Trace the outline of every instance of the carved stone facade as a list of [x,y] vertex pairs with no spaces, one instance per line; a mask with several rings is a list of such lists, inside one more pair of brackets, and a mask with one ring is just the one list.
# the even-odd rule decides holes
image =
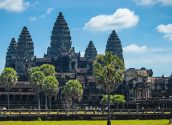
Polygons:
[[[91,104],[100,103],[102,96],[105,93],[104,90],[97,85],[92,73],[93,68],[92,64],[97,54],[97,50],[92,41],[90,41],[85,51],[84,57],[81,56],[80,52],[76,53],[74,47],[72,47],[72,44],[70,32],[68,25],[64,18],[63,14],[60,12],[55,23],[53,28],[50,42],[50,46],[47,50],[47,54],[45,54],[43,58],[39,58],[34,55],[34,45],[30,34],[27,27],[23,27],[17,43],[13,37],[7,51],[6,58],[6,62],[5,67],[13,67],[17,72],[19,76],[20,80],[16,87],[9,92],[14,95],[12,96],[14,103],[24,103],[30,105],[36,105],[35,97],[35,93],[27,81],[28,75],[28,69],[35,66],[39,66],[43,64],[50,64],[54,65],[58,74],[57,75],[60,84],[60,88],[70,79],[78,79],[82,84],[84,91],[83,99],[82,102]],[[123,83],[119,86],[116,92],[120,93],[125,95],[128,102],[129,101],[139,99],[145,99],[155,97],[167,97],[172,96],[172,77],[153,77],[153,71],[144,69],[146,68],[138,69],[131,68],[131,69],[126,70],[126,78]],[[110,51],[119,57],[124,60],[121,42],[116,33],[114,29],[107,40],[106,51]],[[4,100],[7,93],[3,87],[4,86],[0,86],[0,100]],[[60,102],[61,96],[61,89],[60,89],[58,97],[54,97],[52,102],[54,106]],[[42,95],[41,97],[43,100],[44,98]]]
[[16,53],[17,44],[15,38],[12,38],[11,42],[7,51],[6,58],[6,62],[5,67],[10,67],[15,68]]
[[51,40],[50,47],[48,47],[47,51],[47,55],[44,57],[58,58],[59,56],[63,56],[63,54],[68,54],[71,50],[72,41],[71,40],[70,31],[67,23],[64,18],[63,14],[60,12],[55,23],[52,31]]
[[148,70],[144,68],[138,69],[131,68],[127,70],[126,71],[126,84],[128,87],[129,93],[128,91],[128,96],[129,100],[140,100],[152,98],[163,98],[172,96],[172,91],[171,93],[172,87],[171,89],[172,82],[172,80],[171,82],[172,77],[163,77],[165,76],[159,77],[153,77],[152,74],[153,74],[152,70]]
[[34,66],[33,60],[34,54],[34,44],[33,44],[31,36],[27,28],[28,27],[23,27],[23,28],[20,35],[19,36],[17,44],[14,38],[12,38],[12,40],[6,55],[6,67],[13,67],[17,72],[20,77],[20,80],[24,80],[27,79],[27,70],[32,67]]
[[90,41],[85,51],[85,56],[87,60],[94,60],[97,55],[97,51],[92,41]]
[[[80,53],[81,52],[76,53],[74,47],[72,47],[72,43],[71,39],[70,32],[68,25],[64,18],[63,14],[60,12],[58,16],[56,21],[55,21],[50,40],[50,47],[47,48],[47,53],[46,55],[45,53],[43,58],[39,58],[35,56],[34,55],[34,46],[29,32],[27,28],[25,26],[23,29],[17,43],[16,44],[15,39],[12,39],[11,43],[7,52],[6,63],[6,67],[13,67],[17,72],[21,81],[23,81],[27,82],[27,78],[28,74],[27,73],[28,69],[35,66],[39,66],[43,64],[50,64],[54,65],[58,74],[57,75],[60,85],[60,87],[64,85],[68,80],[73,79],[78,79],[82,83],[84,90],[84,95],[83,97],[85,102],[90,101],[99,101],[97,100],[93,100],[95,99],[96,91],[99,91],[96,86],[95,80],[93,76],[92,75],[92,65],[93,61],[97,55],[97,51],[92,41],[90,41],[85,51],[85,55],[83,58]],[[61,96],[61,90],[60,88],[58,99],[61,99],[60,94]]]

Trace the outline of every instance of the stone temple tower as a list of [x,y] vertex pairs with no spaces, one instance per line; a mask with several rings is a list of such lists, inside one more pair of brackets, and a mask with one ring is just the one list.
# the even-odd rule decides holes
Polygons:
[[27,28],[28,27],[23,27],[23,28],[20,35],[19,36],[17,44],[16,55],[15,68],[17,72],[20,76],[24,76],[27,75],[27,69],[32,67],[32,64],[31,63],[33,59],[34,55],[34,44],[33,44],[31,36]]
[[115,55],[122,59],[123,60],[124,60],[123,57],[123,52],[121,43],[120,39],[119,39],[117,34],[116,34],[115,30],[113,30],[108,39],[106,47],[106,51],[110,51],[111,52]]
[[93,70],[93,62],[97,55],[97,51],[92,41],[90,41],[85,51],[85,56],[87,64],[88,72],[89,75],[91,75]]
[[63,53],[68,53],[70,51],[72,42],[71,41],[70,31],[67,23],[65,20],[63,15],[62,12],[60,12],[55,23],[52,31],[51,40],[50,47],[48,47],[47,54],[46,56],[49,57],[57,58],[58,57]]
[[12,38],[11,42],[7,51],[6,56],[6,62],[5,67],[10,67],[15,68],[16,53],[16,49],[17,45],[15,38]]
[[43,56],[46,58],[49,58],[53,60],[54,60],[54,64],[58,72],[71,72],[76,70],[77,66],[77,59],[74,47],[71,47],[72,44],[71,39],[70,31],[67,22],[65,20],[63,15],[62,12],[60,12],[54,25],[52,32],[51,38],[50,47],[48,47],[47,51],[47,55]]
[[85,56],[87,60],[94,60],[97,55],[97,51],[92,41],[90,41],[85,51]]

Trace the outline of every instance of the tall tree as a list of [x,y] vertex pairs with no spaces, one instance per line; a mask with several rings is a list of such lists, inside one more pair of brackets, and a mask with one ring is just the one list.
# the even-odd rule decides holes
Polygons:
[[9,110],[9,90],[16,85],[16,84],[18,80],[16,71],[12,68],[5,68],[1,74],[0,76],[0,80],[3,85],[5,88],[6,89],[7,89],[8,93],[7,96],[7,100],[8,108]]
[[45,109],[47,109],[47,96],[49,99],[49,107],[51,110],[51,102],[52,96],[56,95],[58,91],[58,83],[59,85],[58,81],[55,76],[46,76],[44,79],[43,83],[42,88],[45,94]]
[[83,89],[81,83],[77,80],[69,80],[64,87],[62,92],[64,96],[64,99],[68,105],[71,101],[73,103],[71,105],[73,106],[75,102],[80,100],[83,94]]
[[105,55],[98,55],[95,60],[93,65],[93,69],[95,77],[96,77],[98,83],[104,88],[105,88],[108,95],[108,116],[107,125],[111,125],[110,108],[110,93],[117,87],[119,83],[123,81],[124,75],[123,76],[124,70],[124,65],[123,60],[122,60],[118,57],[114,55],[110,52],[105,52]]
[[[55,67],[52,65],[48,64],[44,64],[39,67],[40,71],[42,71],[46,77],[45,78],[44,80],[47,84],[44,84],[42,89],[43,89],[45,96],[45,107],[47,110],[47,97],[49,97],[50,102],[49,100],[50,107],[51,109],[51,101],[52,95],[55,94],[50,92],[50,93],[46,91],[50,91],[47,89],[46,90],[46,86],[49,84],[47,83],[49,83],[51,87],[50,81],[53,79],[49,80],[51,79],[47,76],[52,76],[54,79],[55,74],[56,76]],[[54,89],[56,89],[55,87]],[[58,84],[58,81],[57,82]],[[57,87],[58,89],[58,86]]]
[[29,78],[30,84],[36,92],[37,98],[38,109],[40,109],[40,96],[39,95],[42,89],[42,87],[43,81],[45,77],[44,73],[38,70],[38,71],[34,69],[36,68],[33,68],[33,72],[32,70]]

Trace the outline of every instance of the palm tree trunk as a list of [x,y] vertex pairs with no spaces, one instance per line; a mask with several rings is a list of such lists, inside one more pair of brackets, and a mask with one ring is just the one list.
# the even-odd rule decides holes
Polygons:
[[108,114],[107,125],[111,125],[111,121],[110,110],[110,92],[108,90]]
[[49,109],[47,107],[47,95],[45,93],[45,109]]
[[38,109],[40,109],[40,101],[39,92],[37,92],[37,99]]
[[7,107],[9,110],[9,88],[8,88],[7,101]]

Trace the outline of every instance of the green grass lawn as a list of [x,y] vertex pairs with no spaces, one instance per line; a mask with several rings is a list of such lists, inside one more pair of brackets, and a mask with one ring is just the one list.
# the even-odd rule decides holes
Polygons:
[[[0,121],[0,125],[106,125],[106,121],[104,120],[98,120],[92,121],[90,120],[86,121],[88,120],[83,120],[69,121],[65,120],[67,121]],[[168,120],[113,120],[112,123],[112,125],[168,125]]]

